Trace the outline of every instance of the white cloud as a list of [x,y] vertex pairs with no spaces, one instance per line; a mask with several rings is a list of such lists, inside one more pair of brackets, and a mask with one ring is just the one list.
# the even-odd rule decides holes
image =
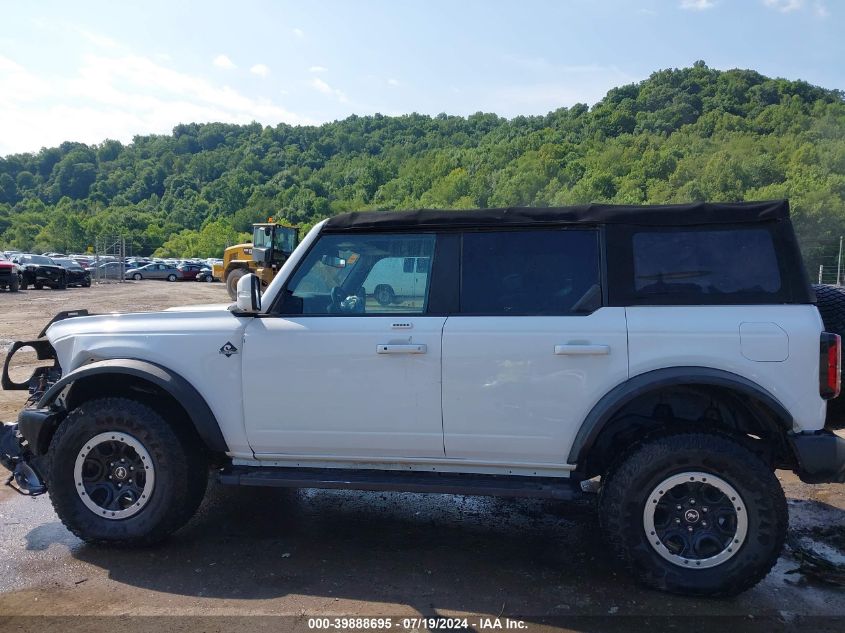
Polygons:
[[715,7],[715,3],[714,0],[681,0],[680,9],[699,11],[710,9]]
[[135,134],[168,133],[179,123],[216,121],[236,123],[258,122],[273,125],[283,122],[294,124],[314,122],[287,110],[268,99],[251,98],[229,87],[215,84],[203,78],[181,72],[146,57],[135,55],[87,55],[74,76],[39,77],[13,60],[0,55],[0,156],[13,152],[34,151],[43,146],[55,146],[68,139],[94,144],[111,137],[128,143]]
[[826,5],[820,1],[816,1],[814,5],[813,9],[816,16],[821,18],[825,18],[830,16],[830,12]]
[[309,72],[316,73],[323,73],[328,71],[328,68],[319,65],[309,67]]
[[305,34],[303,30],[299,28],[294,28],[292,31],[294,35],[300,38],[304,38]]
[[764,5],[769,8],[776,10],[783,13],[788,13],[802,8],[804,4],[804,0],[764,0]]
[[85,29],[80,28],[76,30],[80,35],[93,44],[103,48],[117,48],[119,45],[115,40],[107,36],[97,33],[95,33]]
[[392,86],[398,86],[401,84],[400,83],[397,79],[393,78],[389,78],[387,81],[388,84]]
[[219,54],[214,58],[212,62],[214,66],[219,68],[228,70],[238,68],[227,55],[223,54]]
[[348,99],[344,92],[338,89],[333,88],[323,80],[315,77],[309,83],[310,86],[319,92],[326,95],[335,97],[342,103],[348,102]]
[[268,66],[259,63],[254,65],[250,69],[250,73],[257,75],[261,77],[265,77],[269,74],[270,70]]

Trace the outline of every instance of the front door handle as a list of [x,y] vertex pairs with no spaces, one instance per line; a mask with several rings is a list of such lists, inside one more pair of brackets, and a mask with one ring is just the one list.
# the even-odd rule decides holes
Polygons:
[[379,344],[377,347],[377,354],[423,354],[427,353],[427,345],[423,344]]
[[610,346],[598,344],[567,344],[563,345],[554,345],[554,355],[608,355],[610,352]]

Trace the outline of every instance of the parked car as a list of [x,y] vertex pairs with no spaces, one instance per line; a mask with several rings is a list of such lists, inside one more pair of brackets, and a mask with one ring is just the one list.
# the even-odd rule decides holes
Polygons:
[[106,262],[86,269],[91,278],[100,279],[115,279],[120,280],[128,277],[125,267],[122,266],[120,262]]
[[195,281],[204,282],[210,282],[219,281],[213,275],[212,269],[204,267],[196,274]]
[[91,276],[90,272],[86,270],[77,262],[71,259],[65,258],[52,258],[56,264],[63,267],[67,272],[67,286],[90,287],[91,283]]
[[182,279],[182,272],[174,266],[162,263],[152,263],[133,270],[126,275],[133,280],[150,279],[163,279],[173,282]]
[[46,286],[53,289],[67,289],[68,272],[62,267],[56,264],[50,257],[34,254],[21,254],[14,260],[21,266],[21,288],[25,289],[31,286],[39,290]]
[[7,289],[12,292],[18,292],[21,281],[21,274],[19,266],[0,253],[0,289]]
[[[579,499],[586,481],[600,476],[599,523],[610,550],[646,585],[676,593],[721,596],[739,593],[763,579],[778,559],[787,534],[788,508],[775,469],[793,470],[805,483],[845,482],[845,440],[826,428],[826,403],[840,394],[841,338],[824,331],[785,201],[648,207],[589,205],[568,208],[349,213],[322,221],[309,232],[262,297],[259,277],[247,273],[239,282],[236,304],[119,315],[59,314],[35,345],[55,361],[54,374],[35,374],[32,403],[5,432],[5,463],[24,492],[49,492],[57,516],[76,536],[96,544],[143,545],[162,539],[188,521],[203,499],[211,465],[223,485],[362,489]],[[382,266],[385,278],[372,277],[380,261],[410,258],[431,260],[424,282],[399,304],[382,305],[365,285],[387,284],[393,266]],[[40,460],[50,464],[46,481]],[[579,570],[560,569],[568,579]]]
[[199,272],[208,268],[203,265],[194,263],[183,263],[177,267],[181,274],[181,279],[186,280],[195,280]]

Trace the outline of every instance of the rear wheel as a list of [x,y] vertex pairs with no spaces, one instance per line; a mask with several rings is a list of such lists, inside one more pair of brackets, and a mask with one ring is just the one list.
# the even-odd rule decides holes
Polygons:
[[177,278],[175,274],[169,274],[167,278],[168,281],[170,282],[174,282],[178,279]]
[[232,269],[226,277],[226,285],[228,294],[233,301],[237,299],[237,284],[241,277],[247,274],[246,270],[242,268]]
[[381,306],[387,306],[391,304],[395,301],[395,293],[392,287],[386,284],[382,284],[377,286],[374,291],[374,297]]
[[35,282],[34,284],[34,288],[37,290],[42,290],[44,286],[43,283],[39,282]]
[[18,292],[20,283],[20,279],[16,274],[12,274],[9,285],[10,292]]
[[202,500],[208,477],[207,464],[195,444],[180,435],[153,409],[137,401],[123,398],[104,398],[86,402],[70,413],[56,432],[49,449],[48,488],[56,513],[69,530],[85,541],[125,545],[143,545],[162,540],[189,520]]
[[753,586],[765,576],[776,562],[785,540],[788,517],[784,493],[772,470],[751,451],[727,436],[690,432],[655,438],[631,450],[603,479],[599,503],[600,518],[605,536],[617,554],[641,581],[654,588],[689,595],[735,595]]

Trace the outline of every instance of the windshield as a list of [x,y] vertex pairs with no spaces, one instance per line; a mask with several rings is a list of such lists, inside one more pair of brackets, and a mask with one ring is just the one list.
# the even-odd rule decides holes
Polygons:
[[55,265],[54,261],[50,258],[45,256],[35,255],[28,255],[23,258],[25,261],[39,265]]
[[256,248],[268,248],[271,246],[277,251],[283,253],[291,253],[295,249],[297,230],[291,227],[272,226],[258,226],[254,227],[253,243]]
[[53,261],[60,266],[66,268],[81,269],[81,266],[76,262],[72,260],[60,258],[61,259],[54,259]]

